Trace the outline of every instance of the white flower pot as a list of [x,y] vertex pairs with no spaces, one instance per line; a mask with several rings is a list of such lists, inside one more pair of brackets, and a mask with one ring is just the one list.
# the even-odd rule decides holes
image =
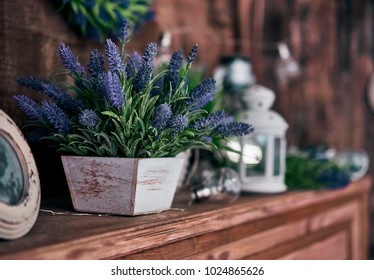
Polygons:
[[151,158],[147,159],[129,158],[91,157],[69,156],[61,156],[71,196],[75,210],[81,212],[101,213],[121,215],[135,215],[155,213],[170,209],[174,196],[184,160],[183,158]]

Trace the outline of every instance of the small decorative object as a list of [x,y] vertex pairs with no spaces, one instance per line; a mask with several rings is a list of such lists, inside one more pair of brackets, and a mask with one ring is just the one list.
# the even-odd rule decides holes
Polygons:
[[333,161],[346,172],[350,173],[350,180],[355,181],[361,179],[365,175],[368,170],[369,166],[369,157],[367,153],[363,150],[359,149],[355,149],[337,150],[333,148],[329,147],[325,145],[318,145],[310,148],[306,151],[311,158],[320,161]]
[[243,56],[235,55],[233,56],[226,56],[222,58],[220,64],[214,71],[214,77],[217,81],[217,87],[224,87],[224,91],[240,90],[248,88],[256,83],[256,78],[252,71],[252,66],[248,58]]
[[369,166],[369,157],[366,152],[362,150],[352,149],[350,150],[340,151],[335,154],[334,161],[341,166],[346,168],[350,174],[350,178],[352,181],[356,181],[360,179],[367,173]]
[[38,173],[33,156],[29,147],[21,132],[11,118],[5,114],[1,109],[0,112],[0,238],[9,239],[15,239],[23,236],[28,233],[33,226],[38,216],[40,204],[40,187]]
[[350,182],[350,174],[348,169],[337,164],[334,160],[326,158],[320,159],[317,158],[310,152],[295,152],[287,154],[286,167],[287,165],[285,179],[287,187],[291,190],[306,189],[306,190],[319,189],[339,189],[347,186]]
[[216,107],[225,109],[229,114],[234,116],[237,120],[239,112],[243,111],[245,106],[242,97],[242,92],[252,86],[256,83],[256,78],[252,70],[252,66],[249,59],[243,56],[237,55],[233,55],[231,56],[225,56],[221,58],[221,62],[214,70],[213,74],[214,78],[217,82],[216,84],[217,92],[213,101],[208,109]]
[[276,77],[281,84],[286,84],[290,80],[299,76],[301,72],[300,66],[292,56],[289,48],[285,42],[281,42],[279,43],[278,44],[278,49],[280,58],[276,61],[275,68],[275,73]]
[[232,159],[239,162],[239,172],[242,183],[242,191],[254,192],[273,193],[282,192],[286,190],[286,186],[284,182],[286,149],[286,142],[285,135],[288,125],[282,117],[275,111],[269,110],[275,99],[274,92],[269,89],[259,85],[254,85],[243,92],[243,99],[246,104],[248,109],[241,116],[241,121],[246,122],[251,122],[256,129],[255,133],[251,135],[240,137],[238,141],[233,140],[229,142],[233,149],[241,151],[240,160],[237,154],[229,153]]
[[[184,159],[176,156],[192,148],[216,149],[211,138],[225,138],[250,134],[253,130],[252,125],[234,121],[222,110],[209,114],[201,108],[211,100],[215,92],[214,80],[210,78],[204,80],[190,91],[185,85],[185,78],[197,56],[198,46],[195,45],[187,59],[187,64],[182,68],[183,55],[180,50],[173,53],[167,70],[155,75],[154,63],[157,52],[157,45],[150,42],[141,58],[137,53],[128,53],[125,47],[128,40],[128,22],[126,22],[120,37],[121,49],[110,39],[106,39],[105,50],[109,70],[106,70],[103,56],[96,50],[92,51],[88,65],[88,74],[68,47],[61,43],[58,49],[63,64],[74,82],[66,87],[69,93],[50,81],[35,77],[29,77],[18,79],[21,85],[40,91],[50,97],[50,101],[45,100],[38,104],[22,94],[15,97],[20,107],[30,119],[29,128],[35,127],[45,129],[46,137],[58,146],[58,151],[64,153],[63,161],[74,206],[77,211],[97,212],[124,215],[133,215],[163,211],[170,207]],[[121,199],[114,198],[123,192]],[[114,205],[116,201],[121,205]]]
[[154,12],[151,6],[154,0],[121,0],[117,1],[113,0],[62,0],[60,9],[63,15],[67,18],[68,22],[72,27],[77,28],[83,36],[92,39],[102,41],[108,37],[117,38],[124,21],[127,19],[131,23],[135,30],[139,30],[144,23],[154,19]]
[[200,170],[195,179],[195,185],[192,189],[191,196],[192,196],[192,200],[197,202],[205,200],[225,202],[233,202],[239,198],[241,189],[241,185],[239,176],[235,170],[228,168],[221,168],[219,169],[206,169]]
[[370,112],[374,114],[374,72],[372,72],[369,76],[367,82],[366,81],[365,96],[365,100]]
[[167,66],[169,64],[171,57],[171,50],[170,50],[172,42],[172,33],[168,31],[165,31],[160,34],[158,42],[159,46],[159,50],[155,63],[157,65],[163,65],[163,64]]

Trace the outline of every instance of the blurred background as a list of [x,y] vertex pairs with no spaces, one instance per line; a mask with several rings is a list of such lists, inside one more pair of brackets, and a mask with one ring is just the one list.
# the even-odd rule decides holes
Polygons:
[[[370,158],[374,159],[374,80],[371,86],[370,78],[373,72],[374,40],[374,2],[370,0],[183,0],[156,0],[151,3],[151,14],[144,15],[144,22],[138,25],[134,36],[127,48],[142,53],[148,41],[158,42],[165,54],[181,48],[187,54],[195,43],[200,44],[196,68],[203,77],[212,76],[220,65],[227,63],[227,57],[243,57],[250,63],[257,83],[272,89],[276,95],[274,109],[284,116],[289,125],[287,136],[288,145],[302,148],[314,145],[324,145],[337,150],[358,149],[366,151]],[[78,15],[69,21],[75,21],[75,26],[69,25],[66,11],[60,8],[64,1],[49,1],[45,0],[25,1],[16,0],[10,1],[0,0],[0,108],[13,118],[18,125],[22,126],[26,120],[11,96],[20,93],[21,89],[16,78],[30,75],[51,78],[62,69],[56,46],[62,41],[69,45],[84,66],[88,60],[88,56],[93,48],[103,49],[103,44],[94,36],[84,36],[77,26],[85,21]],[[371,232],[372,256],[374,252],[374,193],[371,197],[372,227]],[[45,161],[50,159],[43,153],[43,147],[35,148],[36,157]],[[40,94],[22,88],[22,92],[36,100],[43,98]],[[167,32],[167,42],[160,40],[160,35]],[[51,186],[44,192],[46,196],[54,191]],[[374,164],[369,169],[369,175],[374,176]]]

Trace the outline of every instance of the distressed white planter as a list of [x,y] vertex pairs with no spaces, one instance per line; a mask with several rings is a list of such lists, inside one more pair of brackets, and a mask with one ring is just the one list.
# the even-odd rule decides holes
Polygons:
[[155,213],[170,209],[174,196],[184,160],[183,158],[152,158],[148,159],[126,158],[94,157],[62,156],[62,160],[71,196],[75,210],[80,212],[103,213],[121,215],[135,215]]

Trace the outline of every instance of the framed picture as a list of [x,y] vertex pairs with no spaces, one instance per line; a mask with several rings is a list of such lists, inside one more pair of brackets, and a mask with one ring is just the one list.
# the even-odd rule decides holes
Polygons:
[[40,205],[40,185],[39,176],[33,156],[29,147],[22,133],[10,117],[0,110],[0,238],[5,239],[15,239],[24,236],[33,226],[38,216]]
[[367,80],[365,96],[365,100],[370,111],[374,114],[374,72],[370,74],[368,80]]

